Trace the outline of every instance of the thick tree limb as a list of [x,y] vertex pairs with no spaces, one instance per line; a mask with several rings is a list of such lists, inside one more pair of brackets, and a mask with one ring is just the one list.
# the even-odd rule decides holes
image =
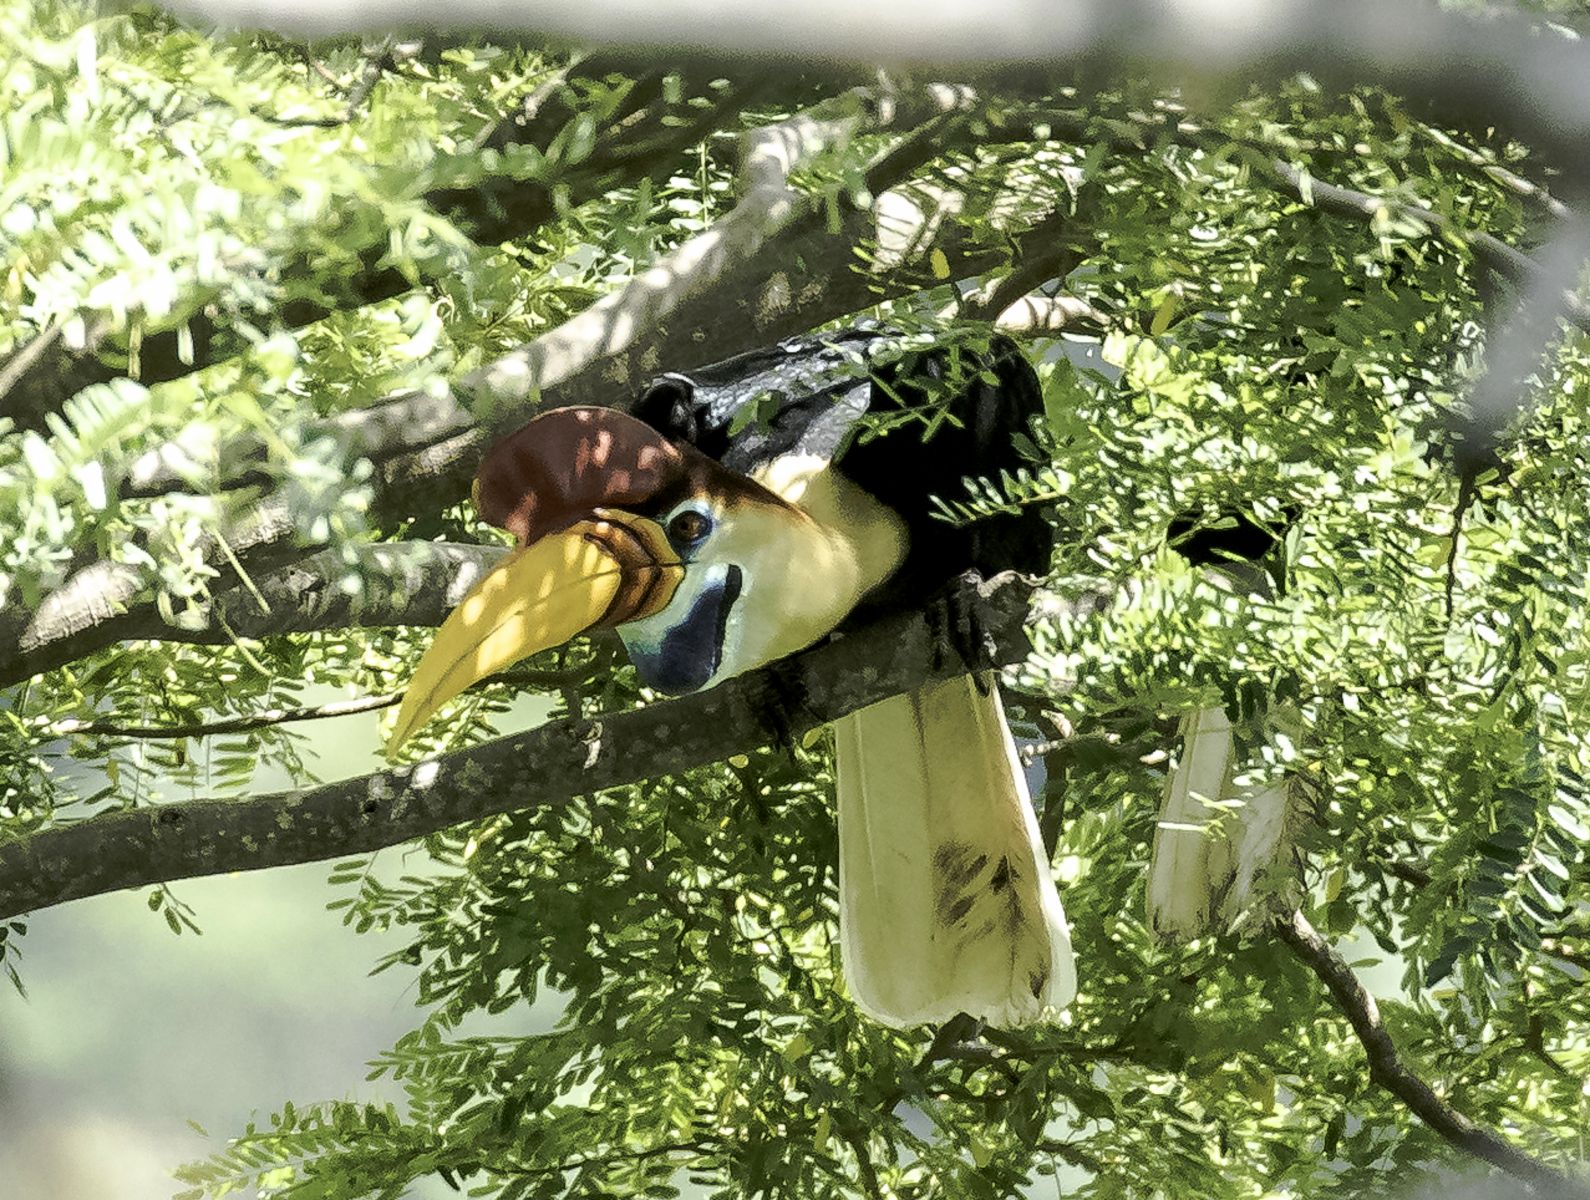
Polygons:
[[119,610],[114,603],[136,579],[124,564],[97,564],[74,577],[74,583],[51,599],[60,607],[40,609],[15,649],[0,657],[0,687],[125,640],[156,639],[195,644],[224,645],[234,640],[332,628],[439,625],[475,582],[505,552],[503,547],[445,543],[414,542],[373,544],[350,548],[346,553],[322,552],[253,579],[259,595],[242,584],[218,591],[212,600],[183,614],[179,624],[167,622],[152,603]]
[[[373,850],[497,813],[564,803],[574,796],[683,771],[767,744],[782,734],[799,733],[928,681],[952,677],[966,668],[937,642],[939,624],[917,612],[901,614],[704,693],[592,719],[559,721],[430,761],[310,789],[238,800],[204,799],[107,814],[0,845],[0,920],[79,897],[194,876],[326,860]],[[1026,621],[1031,582],[1006,574],[984,584],[971,575],[956,583],[960,601],[989,630],[997,664],[1015,663],[1027,653]],[[773,697],[794,695],[801,701],[780,717]]]
[[1574,1179],[1526,1154],[1494,1133],[1475,1124],[1453,1108],[1405,1063],[1381,1021],[1375,1001],[1334,948],[1313,927],[1300,910],[1277,920],[1273,928],[1299,959],[1321,980],[1357,1035],[1368,1056],[1372,1080],[1404,1103],[1426,1124],[1452,1146],[1496,1166],[1552,1200],[1590,1200],[1590,1184]]
[[[1001,261],[999,250],[968,244],[957,227],[944,230],[920,246],[920,257],[888,270],[872,270],[857,252],[875,233],[873,213],[853,210],[831,231],[818,213],[805,215],[768,240],[760,252],[725,272],[710,288],[684,298],[649,331],[620,350],[588,362],[559,385],[542,391],[542,407],[599,404],[622,408],[632,402],[646,382],[665,370],[686,370],[791,337],[873,305],[905,296],[937,283],[925,269],[929,249],[940,249],[955,278],[978,274]],[[430,408],[412,398],[398,398],[379,410],[363,410],[373,418],[360,434],[376,442],[387,436],[373,424],[378,420],[402,438],[424,428],[444,435],[391,457],[379,457],[382,488],[374,511],[386,516],[389,497],[408,516],[455,501],[466,493],[486,447],[524,417],[479,424],[469,417],[460,426],[452,408]],[[1086,327],[1096,312],[1075,312],[1072,327]]]

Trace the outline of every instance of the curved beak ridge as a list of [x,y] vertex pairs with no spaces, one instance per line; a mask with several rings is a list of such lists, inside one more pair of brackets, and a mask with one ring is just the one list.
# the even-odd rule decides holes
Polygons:
[[585,631],[641,618],[665,608],[683,577],[683,567],[657,523],[617,511],[598,509],[588,518],[515,551],[479,581],[447,618],[415,671],[386,744],[389,758],[445,704],[476,682],[533,654],[558,646]]

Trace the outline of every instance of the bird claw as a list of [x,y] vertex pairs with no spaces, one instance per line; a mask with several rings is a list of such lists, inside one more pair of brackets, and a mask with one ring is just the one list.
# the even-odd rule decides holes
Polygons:
[[932,647],[932,670],[940,673],[949,666],[945,651],[952,651],[961,664],[972,677],[979,694],[988,695],[990,685],[985,674],[997,667],[998,647],[974,599],[965,586],[958,581],[925,609]]
[[793,755],[797,748],[796,717],[808,707],[805,691],[798,679],[784,669],[782,664],[776,664],[762,671],[761,686],[753,689],[751,701],[760,723],[772,733],[774,743],[787,754]]

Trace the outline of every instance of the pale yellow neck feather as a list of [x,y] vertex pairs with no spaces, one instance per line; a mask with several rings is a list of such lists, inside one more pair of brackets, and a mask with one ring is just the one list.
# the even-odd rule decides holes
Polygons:
[[835,628],[866,594],[890,577],[904,559],[908,532],[899,516],[817,458],[785,460],[751,476],[791,504],[798,528],[791,530],[789,516],[764,505],[740,505],[717,535],[713,553],[727,561],[755,565],[745,579],[744,590],[727,621],[721,676],[740,673],[808,646]]
[[819,527],[818,536],[832,545],[829,553],[838,553],[853,564],[858,598],[880,584],[898,568],[905,555],[908,541],[906,528],[899,516],[831,467],[827,459],[812,455],[782,457],[752,474],[752,478],[803,512]]

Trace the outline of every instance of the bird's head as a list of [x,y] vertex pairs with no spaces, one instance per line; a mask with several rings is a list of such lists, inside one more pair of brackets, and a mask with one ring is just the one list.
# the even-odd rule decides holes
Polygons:
[[691,691],[764,664],[811,643],[841,622],[859,595],[855,586],[824,586],[812,577],[846,565],[845,541],[826,529],[802,506],[627,414],[606,408],[578,407],[548,411],[494,446],[483,461],[473,494],[482,517],[513,534],[518,544],[451,613],[416,670],[387,744],[391,754],[446,702],[480,679],[591,629],[616,628],[644,684],[671,695]]

